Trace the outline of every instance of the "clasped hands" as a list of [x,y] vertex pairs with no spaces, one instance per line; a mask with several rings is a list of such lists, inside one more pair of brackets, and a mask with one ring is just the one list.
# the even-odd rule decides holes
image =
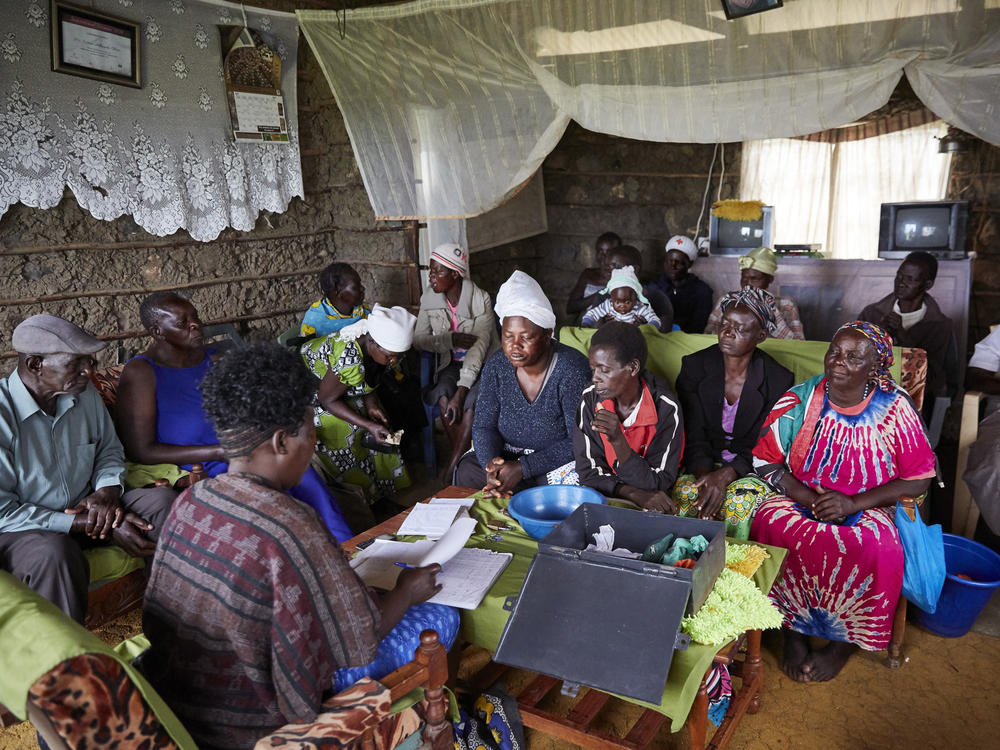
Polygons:
[[487,463],[485,469],[487,478],[486,484],[482,489],[485,497],[494,498],[509,498],[517,486],[523,479],[523,467],[518,460],[507,461],[501,457],[495,457]]
[[81,500],[76,506],[66,509],[65,513],[75,515],[70,531],[72,533],[82,533],[94,539],[106,539],[110,533],[113,541],[131,555],[137,557],[147,557],[152,555],[155,550],[155,543],[147,538],[142,532],[152,530],[153,525],[133,512],[127,511],[120,505],[121,491],[119,486],[115,485],[101,488]]
[[816,520],[835,523],[840,523],[857,510],[854,498],[839,491],[826,489],[816,494],[810,507],[813,516]]

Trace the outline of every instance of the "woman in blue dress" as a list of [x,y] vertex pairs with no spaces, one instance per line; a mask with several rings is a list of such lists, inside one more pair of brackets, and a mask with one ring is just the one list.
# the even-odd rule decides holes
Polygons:
[[[215,350],[205,349],[201,322],[194,305],[175,293],[161,292],[147,297],[140,306],[140,320],[153,339],[153,344],[143,353],[132,359],[123,370],[118,391],[117,425],[128,459],[143,464],[175,464],[190,472],[193,463],[201,463],[207,475],[213,477],[226,472],[228,465],[211,422],[203,411],[199,385],[215,360]],[[289,494],[313,508],[338,540],[345,541],[353,536],[333,495],[316,471],[310,467],[299,484],[289,490]]]

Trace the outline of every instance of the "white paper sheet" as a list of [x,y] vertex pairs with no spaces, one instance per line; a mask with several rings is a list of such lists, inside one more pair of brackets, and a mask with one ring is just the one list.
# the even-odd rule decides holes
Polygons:
[[471,508],[475,502],[475,497],[461,498],[441,498],[435,497],[429,499],[428,504],[437,505],[458,505],[467,509]]
[[454,556],[463,548],[476,527],[476,520],[467,516],[457,518],[448,530],[437,542],[420,560],[417,567],[421,567],[436,563],[443,565]]
[[[443,563],[437,582],[442,585],[442,590],[428,601],[435,603],[469,609],[477,607],[512,558],[509,553],[499,553],[476,548],[461,548]],[[421,558],[438,545],[426,540],[413,543],[377,540],[352,561],[352,566],[366,585],[385,590],[392,589],[403,569],[394,563],[401,562],[420,568]]]
[[436,538],[441,537],[448,531],[462,506],[451,504],[433,504],[418,503],[412,507],[409,513],[396,533],[400,536],[418,535]]

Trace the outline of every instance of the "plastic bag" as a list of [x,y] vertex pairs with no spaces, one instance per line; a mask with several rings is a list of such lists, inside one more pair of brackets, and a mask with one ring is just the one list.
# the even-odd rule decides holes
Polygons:
[[927,527],[917,512],[915,520],[911,520],[901,503],[897,502],[895,514],[895,522],[905,554],[902,595],[919,608],[929,613],[934,613],[942,590],[946,574],[942,529],[938,524]]

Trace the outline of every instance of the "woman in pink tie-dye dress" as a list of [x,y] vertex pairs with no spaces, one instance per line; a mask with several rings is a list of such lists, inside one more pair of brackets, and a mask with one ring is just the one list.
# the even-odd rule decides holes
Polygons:
[[[751,539],[789,549],[782,577],[769,594],[785,615],[784,671],[799,682],[829,680],[839,673],[856,646],[873,651],[887,648],[903,578],[903,552],[892,516],[899,495],[921,496],[935,473],[935,459],[918,413],[908,395],[898,388],[887,371],[892,362],[892,340],[878,325],[857,321],[840,327],[825,357],[825,373],[794,387],[778,400],[764,425],[761,438],[753,453],[756,472],[780,494],[761,504],[751,527]],[[830,640],[829,645],[811,649],[809,635]]]

